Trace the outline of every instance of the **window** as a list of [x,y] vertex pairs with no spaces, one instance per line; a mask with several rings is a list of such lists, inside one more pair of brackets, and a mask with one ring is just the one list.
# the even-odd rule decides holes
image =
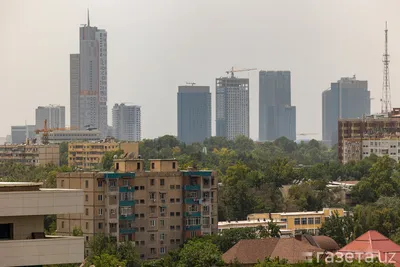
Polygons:
[[98,223],[98,228],[101,229],[103,228],[103,224],[102,223]]
[[170,244],[175,244],[175,240],[174,239],[170,239]]
[[190,234],[191,238],[196,237],[196,232],[195,231],[191,231]]
[[98,187],[102,187],[102,181],[98,181]]
[[134,189],[135,191],[139,190],[139,186],[135,186]]
[[140,186],[140,190],[145,190],[145,187],[144,186]]
[[88,221],[87,223],[86,221],[85,228],[88,229],[89,225]]
[[101,207],[98,211],[99,216],[100,215],[103,215],[103,209]]
[[300,225],[300,218],[295,218],[294,221],[295,226],[296,225]]
[[140,170],[141,169],[140,164],[140,162],[137,162],[137,170]]
[[307,224],[307,218],[301,218],[301,224],[303,225]]
[[140,241],[140,245],[143,246],[145,245],[145,241]]
[[175,201],[174,197],[173,199],[172,197],[170,200],[170,203],[174,203]]
[[150,241],[154,241],[155,239],[155,234],[151,234],[150,237]]
[[314,218],[308,218],[308,224],[314,224]]
[[86,203],[88,200],[88,195],[86,193],[85,198]]
[[283,222],[287,222],[287,219],[286,218],[282,218],[281,221]]
[[180,190],[180,185],[176,185],[175,188],[178,190]]
[[145,217],[144,213],[141,213],[140,216],[140,218],[144,218]]
[[140,204],[145,204],[145,200],[143,199],[141,199],[140,202]]
[[62,221],[61,226],[61,228],[64,228],[64,221]]
[[116,163],[116,165],[115,169],[118,170],[119,170],[119,163]]
[[160,254],[165,254],[165,247],[161,247],[160,250]]
[[174,216],[174,212],[170,212],[170,216],[173,217]]
[[176,239],[176,243],[180,243],[180,239]]
[[162,218],[160,221],[160,226],[163,226],[161,227],[165,226],[165,222]]
[[179,226],[181,225],[177,225],[176,227],[176,231],[177,229],[179,231],[181,227]]
[[64,180],[61,180],[61,187],[64,187]]
[[180,216],[180,212],[176,212],[176,216]]
[[155,199],[156,193],[154,192],[150,192],[149,195],[150,199]]
[[155,185],[155,179],[150,179],[150,185],[153,185],[151,186]]
[[175,185],[170,185],[170,189],[172,190],[175,189]]
[[155,227],[156,225],[156,221],[154,220],[150,220],[150,225],[151,227]]
[[139,241],[135,241],[135,245],[138,246],[140,245],[140,242]]
[[85,210],[85,215],[88,216],[89,214],[89,209],[87,207]]
[[123,185],[125,186],[129,186],[129,180],[125,179],[123,181]]
[[103,201],[103,196],[104,195],[100,194],[98,196],[98,201]]
[[175,226],[170,226],[170,230],[175,230]]
[[175,169],[176,169],[176,162],[173,162],[172,164],[172,168]]
[[155,248],[151,248],[151,254],[156,254],[156,249]]
[[88,182],[89,184],[88,180],[85,180],[85,188],[88,188]]
[[165,185],[165,179],[160,179],[160,185],[163,186]]
[[155,169],[155,163],[153,163],[155,162],[151,163],[151,168],[154,169]]
[[145,230],[145,228],[144,227],[140,227],[140,232],[144,232]]
[[85,237],[86,241],[89,241],[89,236],[87,236]]
[[315,224],[320,224],[321,222],[321,221],[320,217],[316,217],[315,220]]
[[176,203],[180,203],[180,198],[176,198]]
[[155,207],[150,207],[150,213],[155,213],[156,212]]
[[165,238],[165,233],[160,233],[160,240],[164,240]]

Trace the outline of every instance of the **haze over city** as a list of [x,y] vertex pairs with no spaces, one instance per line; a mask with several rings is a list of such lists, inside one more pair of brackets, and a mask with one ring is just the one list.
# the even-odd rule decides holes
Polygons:
[[[382,55],[384,51],[384,23],[388,20],[392,107],[399,106],[399,82],[398,76],[400,65],[400,19],[397,13],[400,3],[396,1],[248,1],[203,1],[199,2],[173,1],[15,1],[0,1],[0,30],[2,34],[0,45],[0,56],[4,62],[0,67],[0,85],[3,102],[0,108],[3,120],[0,126],[0,137],[9,134],[11,125],[34,124],[35,108],[40,105],[55,104],[66,105],[66,120],[69,124],[69,55],[79,52],[79,26],[87,22],[87,8],[89,8],[91,24],[108,31],[108,122],[111,126],[111,109],[114,103],[127,102],[142,106],[142,138],[152,138],[167,134],[177,135],[176,95],[178,86],[190,82],[211,87],[213,107],[213,134],[215,134],[215,78],[226,75],[225,71],[233,66],[239,68],[256,68],[260,70],[290,70],[292,78],[292,103],[297,109],[297,133],[318,133],[316,139],[321,139],[321,93],[341,77],[355,76],[361,80],[367,80],[372,99],[372,113],[379,111],[382,86]],[[250,78],[250,138],[258,139],[258,71],[237,73],[237,77]]]

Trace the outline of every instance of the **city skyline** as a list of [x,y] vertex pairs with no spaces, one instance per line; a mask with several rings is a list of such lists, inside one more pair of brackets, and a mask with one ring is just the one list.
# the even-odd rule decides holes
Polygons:
[[[24,106],[15,115],[4,120],[4,126],[0,127],[0,137],[9,134],[10,125],[34,124],[34,107],[51,103],[59,103],[66,106],[69,115],[69,91],[68,54],[76,50],[77,35],[76,30],[86,19],[86,7],[91,9],[91,24],[107,29],[109,36],[109,88],[109,107],[116,103],[132,100],[143,108],[143,138],[152,138],[166,134],[177,135],[176,119],[154,123],[154,110],[162,112],[169,118],[176,118],[175,98],[175,88],[186,80],[193,80],[199,84],[210,85],[212,94],[215,95],[214,78],[220,76],[231,66],[272,70],[286,69],[292,72],[292,105],[297,106],[297,133],[314,132],[319,134],[316,138],[320,139],[322,124],[321,95],[327,84],[338,77],[351,76],[355,73],[359,77],[368,80],[373,101],[372,112],[379,112],[382,83],[382,70],[381,59],[384,45],[382,36],[386,19],[391,33],[391,67],[392,107],[398,106],[399,93],[396,89],[399,83],[397,78],[399,53],[396,49],[400,40],[396,33],[400,31],[400,23],[394,11],[400,4],[391,1],[376,5],[364,2],[360,11],[359,0],[346,5],[346,13],[342,10],[341,5],[331,2],[321,5],[306,1],[300,4],[289,3],[299,11],[295,13],[284,8],[289,4],[281,3],[239,5],[233,1],[227,8],[224,2],[218,3],[214,11],[208,10],[209,2],[198,4],[172,2],[168,5],[161,2],[152,23],[145,18],[152,10],[152,6],[145,3],[132,4],[125,2],[120,6],[90,1],[59,3],[66,14],[50,12],[56,7],[51,3],[38,1],[34,5],[24,2],[13,1],[1,4],[0,12],[7,21],[0,26],[5,29],[5,43],[1,44],[5,62],[1,72],[5,76],[1,83],[4,97],[14,99],[17,95]],[[258,95],[257,72],[237,74],[242,78],[250,78],[250,138],[258,138]],[[253,19],[235,24],[229,17],[224,22],[218,19],[223,9],[217,10],[222,6],[235,13],[253,14]],[[277,17],[260,16],[262,8],[271,7],[276,11],[285,10],[289,19],[280,24]],[[229,31],[217,37],[228,28],[229,23],[246,37],[256,42],[233,41]],[[21,39],[13,33],[19,31],[21,36],[29,36],[31,45],[23,49]],[[190,18],[195,11],[213,23],[206,23]],[[42,12],[41,19],[36,19],[28,11],[39,7]],[[215,101],[213,95],[212,134],[215,135]],[[127,18],[121,25],[119,18],[131,12],[136,19]],[[45,23],[52,20],[60,24],[56,31]],[[357,20],[348,20],[354,12],[364,12]],[[218,60],[209,67],[204,67],[209,60],[218,55]],[[174,9],[178,5],[188,12],[184,14]],[[6,102],[2,111],[14,109]],[[338,22],[335,18],[340,14],[346,23]],[[296,41],[307,40],[313,39],[305,45]],[[209,42],[201,41],[207,32]],[[158,74],[157,79],[150,79],[154,72]],[[301,36],[291,29],[301,29]],[[166,26],[167,31],[161,31],[162,24]],[[268,26],[269,20],[278,22]],[[43,39],[47,41],[45,46],[41,48]],[[34,90],[36,94],[29,94],[27,90]],[[197,68],[188,62],[196,62]],[[107,124],[111,125],[110,113]],[[16,78],[22,74],[26,79]],[[304,94],[311,100],[306,102]],[[269,33],[260,37],[261,32]],[[12,17],[18,11],[20,15]],[[22,2],[25,8],[21,9]]]

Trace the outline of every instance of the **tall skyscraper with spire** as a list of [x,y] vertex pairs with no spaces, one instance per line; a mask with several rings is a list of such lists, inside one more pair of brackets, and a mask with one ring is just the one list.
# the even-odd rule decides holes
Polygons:
[[95,128],[99,130],[103,137],[106,137],[108,129],[107,118],[107,31],[90,25],[89,9],[87,17],[87,24],[81,25],[79,33],[80,39],[80,47],[79,54],[70,54],[70,125],[79,129]]

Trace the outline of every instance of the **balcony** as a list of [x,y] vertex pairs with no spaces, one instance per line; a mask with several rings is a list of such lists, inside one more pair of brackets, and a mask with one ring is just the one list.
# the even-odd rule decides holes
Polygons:
[[84,200],[83,191],[79,189],[48,189],[40,188],[40,190],[34,191],[25,191],[3,192],[0,195],[0,216],[28,216],[33,215],[64,214],[84,213],[84,209],[83,205]]
[[120,234],[128,234],[135,233],[135,229],[133,228],[120,228],[119,231]]
[[184,215],[186,217],[199,217],[201,216],[201,212],[185,212]]
[[133,206],[135,205],[135,201],[133,200],[120,200],[119,203],[120,206]]
[[185,204],[199,204],[199,199],[195,198],[185,198],[184,201]]
[[196,191],[200,190],[200,185],[184,185],[183,188],[183,190],[188,191]]
[[133,186],[126,186],[122,187],[119,187],[119,192],[123,193],[128,192],[133,192],[135,191]]
[[131,215],[120,215],[119,218],[121,220],[135,220],[135,215],[133,214],[129,214]]
[[185,228],[186,231],[193,231],[200,230],[201,228],[201,226],[199,225],[187,225]]
[[210,176],[212,175],[212,171],[182,171],[184,177],[185,176]]
[[64,264],[81,263],[84,259],[84,241],[83,237],[71,237],[51,236],[47,236],[43,239],[34,239],[14,240],[0,241],[0,266],[22,266],[43,265]]
[[104,173],[104,178],[114,179],[123,178],[133,178],[135,177],[135,173],[122,173],[106,172],[108,173]]

